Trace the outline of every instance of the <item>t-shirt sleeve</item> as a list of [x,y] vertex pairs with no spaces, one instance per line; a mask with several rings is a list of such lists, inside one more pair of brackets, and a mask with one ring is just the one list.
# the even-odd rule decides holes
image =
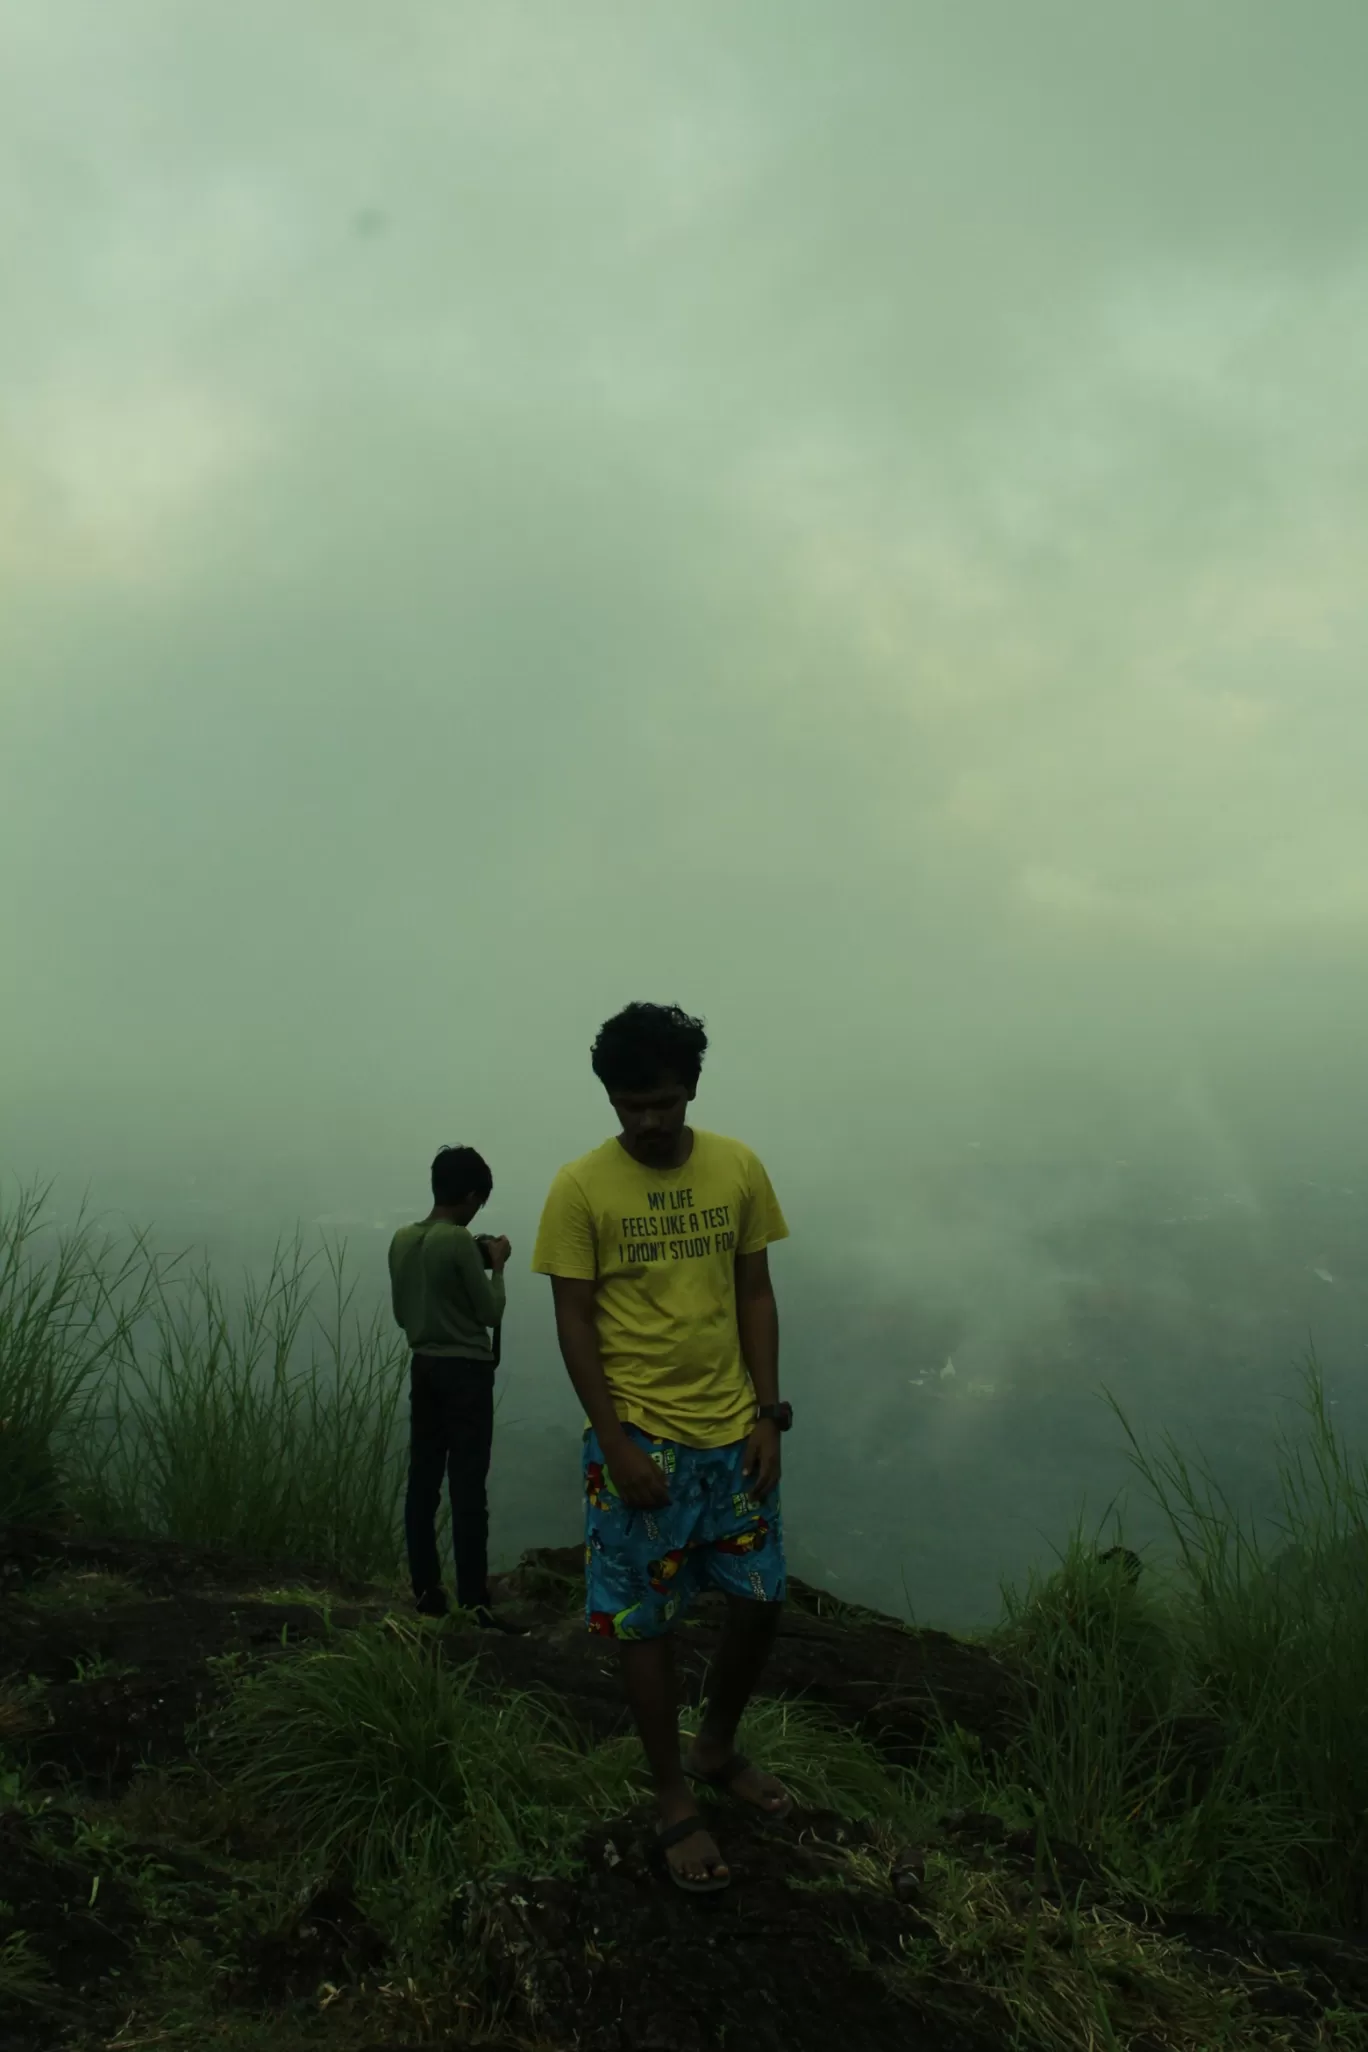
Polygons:
[[532,1272],[570,1279],[592,1281],[598,1278],[596,1238],[593,1218],[582,1188],[574,1177],[563,1168],[554,1179],[544,1205],[531,1261]]
[[770,1244],[789,1236],[789,1229],[765,1167],[754,1154],[748,1154],[748,1173],[746,1193],[742,1201],[737,1246],[737,1253],[746,1255],[758,1252]]

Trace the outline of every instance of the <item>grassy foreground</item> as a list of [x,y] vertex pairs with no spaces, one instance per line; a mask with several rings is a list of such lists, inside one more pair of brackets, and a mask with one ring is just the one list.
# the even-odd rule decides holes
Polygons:
[[[546,1601],[528,1611],[539,1663],[530,1686],[490,1673],[470,1633],[405,1620],[396,1593],[400,1351],[353,1315],[340,1256],[321,1306],[296,1245],[265,1289],[227,1306],[212,1276],[76,1233],[48,1236],[39,1195],[0,1217],[0,1527],[77,1516],[84,1530],[240,1553],[314,1572],[309,1590],[210,1590],[215,1651],[199,1655],[193,1712],[139,1773],[103,1776],[54,1741],[138,1697],[158,1602],[139,1581],[51,1567],[0,1604],[0,2045],[119,2047],[568,2043],[551,1994],[532,1995],[522,1930],[545,1894],[565,1923],[584,1890],[607,1909],[566,1947],[599,1991],[638,1902],[665,1895],[656,1917],[700,1914],[629,1864],[646,1819],[633,1746],[586,1728],[568,1708],[578,1673]],[[803,1810],[783,1859],[741,1841],[734,1864],[775,1929],[848,1982],[849,2045],[871,1985],[918,2043],[1065,2048],[1368,2046],[1362,2002],[1287,1937],[1310,1933],[1347,1959],[1368,1918],[1368,1755],[1361,1728],[1368,1681],[1368,1467],[1334,1432],[1311,1364],[1304,1432],[1280,1449],[1284,1528],[1268,1538],[1249,1529],[1206,1472],[1171,1445],[1132,1454],[1173,1535],[1164,1562],[1140,1571],[1074,1535],[1053,1572],[1011,1592],[982,1656],[1007,1675],[1007,1729],[986,1735],[933,1702],[917,1754],[895,1760],[848,1720],[792,1699],[759,1701],[742,1741],[787,1778]],[[118,1958],[93,1995],[49,1930],[50,1897],[89,1919],[88,1959]],[[147,1674],[149,1705],[190,1673],[178,1665]],[[775,2043],[807,2044],[796,2014]],[[548,1953],[559,1925],[544,1922],[532,1947]],[[188,1595],[166,1628],[184,1634]]]

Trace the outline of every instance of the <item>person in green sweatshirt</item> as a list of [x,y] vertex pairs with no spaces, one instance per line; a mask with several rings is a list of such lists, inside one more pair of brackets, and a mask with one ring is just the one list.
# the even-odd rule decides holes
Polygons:
[[449,1601],[442,1583],[435,1529],[444,1476],[449,1484],[457,1602],[488,1628],[500,1628],[491,1610],[488,1583],[487,1480],[492,1448],[494,1380],[505,1301],[503,1271],[511,1250],[507,1237],[473,1237],[469,1227],[492,1193],[492,1174],[485,1160],[470,1146],[443,1146],[430,1168],[433,1206],[426,1218],[401,1228],[390,1243],[389,1259],[393,1312],[412,1349],[410,1458],[405,1508],[406,1546],[416,1608],[426,1616],[447,1615]]

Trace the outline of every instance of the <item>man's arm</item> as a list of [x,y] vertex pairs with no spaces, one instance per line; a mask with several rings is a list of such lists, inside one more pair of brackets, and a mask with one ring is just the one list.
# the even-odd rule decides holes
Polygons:
[[668,1502],[668,1486],[663,1474],[638,1445],[629,1439],[617,1414],[603,1368],[596,1322],[594,1281],[553,1275],[551,1279],[558,1340],[567,1372],[597,1438],[613,1480],[624,1501],[633,1507],[646,1508]]
[[754,1253],[737,1255],[735,1261],[737,1322],[742,1354],[761,1408],[779,1402],[779,1331],[777,1305],[768,1266],[768,1250],[763,1248]]
[[[760,1408],[779,1403],[779,1332],[777,1306],[768,1267],[767,1248],[736,1256],[735,1263],[737,1325],[742,1353]],[[749,1435],[743,1469],[752,1480],[754,1494],[764,1500],[778,1487],[781,1471],[781,1435],[777,1420],[756,1418]]]
[[605,1455],[623,1434],[603,1370],[595,1313],[595,1282],[552,1275],[551,1280],[558,1341],[568,1375]]
[[475,1319],[488,1328],[502,1322],[506,1304],[505,1284],[501,1268],[490,1277],[486,1277],[481,1250],[468,1234],[458,1233],[455,1237],[455,1262]]

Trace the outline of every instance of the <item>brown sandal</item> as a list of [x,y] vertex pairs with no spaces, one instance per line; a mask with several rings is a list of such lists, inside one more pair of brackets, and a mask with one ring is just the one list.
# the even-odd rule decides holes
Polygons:
[[654,1844],[672,1881],[684,1892],[703,1894],[719,1893],[730,1887],[730,1875],[714,1873],[702,1880],[691,1879],[682,1874],[665,1856],[670,1848],[680,1844],[692,1836],[707,1832],[706,1823],[699,1813],[654,1833]]
[[736,1752],[720,1768],[707,1773],[686,1766],[685,1771],[691,1780],[733,1795],[733,1799],[748,1810],[770,1821],[782,1821],[790,1815],[794,1807],[793,1798],[786,1793],[780,1806],[774,1807],[732,1793],[734,1782],[753,1765],[746,1755]]

